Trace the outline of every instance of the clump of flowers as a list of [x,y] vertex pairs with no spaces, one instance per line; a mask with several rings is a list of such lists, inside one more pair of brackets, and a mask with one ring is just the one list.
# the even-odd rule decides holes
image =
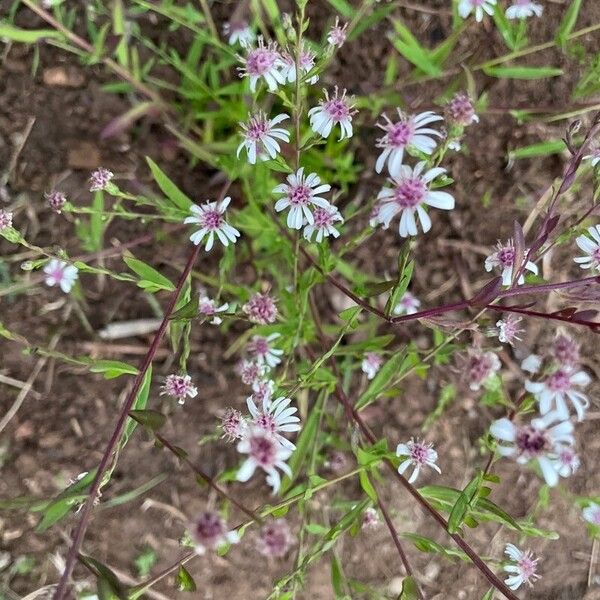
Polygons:
[[352,120],[353,116],[357,111],[353,109],[353,104],[351,100],[346,97],[346,89],[339,95],[337,85],[331,99],[327,90],[324,90],[325,98],[320,101],[319,106],[311,108],[308,113],[310,118],[310,125],[314,132],[325,138],[329,137],[332,131],[334,126],[339,125],[340,131],[340,135],[339,142],[343,139],[352,137],[353,133]]
[[237,150],[237,156],[239,157],[241,150],[245,148],[249,164],[256,164],[257,159],[263,161],[276,158],[281,149],[277,139],[289,144],[290,134],[286,129],[275,126],[289,118],[289,115],[282,113],[270,120],[263,112],[259,112],[251,116],[247,122],[240,124],[243,132],[243,140]]
[[223,546],[230,544],[235,544],[239,542],[239,534],[234,530],[228,530],[226,522],[216,512],[206,511],[198,516],[194,522],[190,524],[189,528],[190,536],[194,544],[196,553],[203,556],[207,550],[217,550]]
[[314,173],[305,176],[303,166],[298,171],[287,176],[287,183],[280,184],[273,190],[273,194],[283,194],[283,198],[278,199],[275,205],[275,211],[280,212],[289,208],[287,219],[287,226],[293,229],[301,229],[304,223],[314,224],[313,210],[317,207],[328,208],[330,203],[320,195],[330,191],[331,187],[329,184],[321,184],[320,178]]
[[78,271],[77,267],[59,259],[51,259],[44,267],[43,271],[46,275],[45,280],[46,285],[52,287],[58,285],[64,293],[69,293],[78,278]]
[[89,180],[90,186],[90,192],[93,192],[105,190],[115,175],[107,169],[100,167],[92,173]]
[[417,439],[411,438],[408,442],[398,444],[396,451],[396,455],[402,459],[397,470],[402,476],[410,467],[414,468],[408,480],[412,484],[418,478],[421,469],[425,466],[429,467],[441,474],[441,471],[437,464],[438,454],[433,448],[433,444]]
[[218,325],[222,323],[222,319],[218,317],[218,313],[226,312],[229,307],[229,303],[223,303],[221,306],[217,307],[215,300],[210,298],[204,293],[199,297],[198,308],[199,314],[208,318],[212,317],[211,324]]
[[[514,243],[510,239],[506,244],[498,243],[495,251],[485,259],[485,268],[487,272],[497,269],[501,271],[502,283],[505,286],[511,286],[515,269],[520,269],[522,265],[522,261],[516,260]],[[524,265],[524,269],[536,275],[538,274],[538,267],[532,262],[528,260]],[[522,285],[525,281],[524,274],[520,274],[517,281],[517,285]],[[523,261],[527,256],[529,250],[524,250]]]
[[167,395],[177,400],[180,405],[184,404],[187,398],[195,398],[198,392],[197,388],[192,383],[191,377],[188,375],[171,374],[167,376],[161,389],[161,395]]
[[273,323],[277,319],[278,311],[274,300],[269,294],[255,293],[242,307],[243,312],[245,313],[252,322],[263,325]]
[[507,8],[505,14],[508,19],[525,19],[534,16],[541,17],[543,13],[543,7],[542,5],[531,0],[514,0],[513,4]]
[[256,361],[250,360],[241,360],[237,366],[237,371],[243,383],[254,388],[263,378],[267,370],[264,364],[261,364]]
[[293,545],[294,541],[289,525],[285,519],[278,519],[265,524],[260,530],[256,545],[258,552],[264,556],[276,558],[281,558],[285,556]]
[[239,59],[243,62],[243,67],[239,68],[240,76],[249,78],[251,91],[255,93],[257,84],[260,79],[264,79],[269,91],[273,92],[277,90],[278,86],[285,84],[285,79],[281,71],[284,64],[275,42],[269,42],[266,46],[263,37],[259,35],[257,47],[253,48],[248,48],[246,56]]
[[52,210],[59,214],[61,213],[61,211],[65,204],[67,199],[64,193],[60,191],[55,190],[51,192],[44,195],[48,204]]
[[225,412],[221,420],[221,427],[223,431],[223,438],[226,438],[230,442],[240,439],[244,436],[247,428],[247,421],[239,410],[229,407],[225,411]]
[[254,357],[254,360],[261,365],[265,365],[269,368],[273,368],[281,362],[281,355],[283,354],[283,350],[273,347],[272,343],[281,336],[279,333],[275,332],[266,337],[260,336],[254,336],[246,348],[247,352]]
[[231,243],[235,243],[240,236],[240,232],[235,228],[227,223],[225,219],[224,214],[231,200],[231,197],[225,197],[222,201],[216,202],[206,202],[203,206],[192,205],[191,209],[192,215],[184,219],[184,224],[196,224],[201,227],[189,237],[194,245],[199,245],[206,237],[205,252],[211,251],[216,236],[223,245],[227,246]]
[[12,227],[13,213],[11,212],[0,209],[0,231]]
[[282,396],[273,401],[268,398],[263,399],[262,409],[258,408],[251,396],[247,400],[248,409],[252,417],[252,423],[257,427],[265,431],[275,438],[282,446],[293,451],[295,449],[295,445],[281,434],[284,432],[295,432],[301,430],[300,419],[295,414],[298,408],[290,406],[292,399]]
[[331,46],[339,48],[345,43],[347,35],[347,30],[348,24],[344,23],[342,27],[339,21],[339,17],[336,17],[334,24],[328,32],[327,41]]
[[513,590],[517,590],[523,583],[527,583],[531,587],[536,580],[541,577],[537,573],[537,564],[539,559],[535,558],[530,550],[523,551],[512,544],[507,544],[505,548],[505,553],[511,561],[502,568],[510,575],[504,582]]
[[364,356],[361,366],[362,370],[367,376],[369,380],[373,379],[379,370],[382,365],[384,361],[382,356],[374,352],[367,352]]
[[473,391],[477,391],[488,382],[498,371],[501,367],[501,363],[498,357],[494,352],[481,350],[479,347],[472,347],[467,350],[465,369],[465,374],[469,387]]

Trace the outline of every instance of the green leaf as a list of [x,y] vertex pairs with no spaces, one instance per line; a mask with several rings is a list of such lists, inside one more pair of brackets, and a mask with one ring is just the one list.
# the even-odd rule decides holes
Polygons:
[[355,9],[345,0],[327,0],[332,7],[333,7],[335,11],[347,19],[351,19],[355,13]]
[[402,590],[397,600],[418,600],[419,596],[418,591],[418,587],[415,579],[411,575],[404,578],[402,585]]
[[89,370],[93,373],[102,373],[105,379],[113,379],[125,374],[134,375],[138,375],[138,369],[132,365],[121,361],[111,360],[93,360],[90,365]]
[[513,160],[545,156],[558,154],[566,150],[566,143],[562,140],[551,140],[543,142],[529,145],[518,148],[509,152],[509,160]]
[[563,74],[563,69],[552,67],[538,67],[516,66],[484,66],[483,70],[486,75],[498,78],[502,78],[526,80],[532,80],[551,77],[556,77]]
[[370,480],[368,474],[364,471],[359,471],[359,480],[362,488],[365,492],[373,501],[377,501],[377,493]]
[[427,50],[419,44],[418,40],[414,37],[409,28],[404,25],[399,19],[394,19],[393,23],[397,36],[392,37],[391,41],[394,46],[403,57],[429,76],[435,76],[441,74],[441,69],[436,63],[432,61]]
[[91,570],[97,577],[98,593],[100,600],[127,600],[128,595],[124,587],[111,569],[93,557],[80,554],[78,559]]
[[344,579],[343,571],[335,554],[332,553],[331,558],[331,577],[332,585],[336,598],[340,598],[344,596],[345,592],[343,583]]
[[168,177],[153,160],[146,156],[146,160],[152,172],[154,178],[158,186],[167,197],[175,206],[184,211],[188,212],[193,203]]
[[473,478],[460,494],[451,510],[448,521],[448,529],[449,533],[456,533],[459,529],[473,501],[476,497],[482,480],[482,474],[480,471],[474,479]]
[[564,48],[568,38],[576,23],[582,4],[582,0],[571,0],[569,5],[561,21],[556,38],[558,44]]
[[15,27],[6,23],[0,23],[0,38],[5,38],[17,42],[29,44],[32,44],[46,38],[62,39],[65,37],[61,33],[53,29],[28,30]]
[[[151,384],[152,374],[152,368],[150,365],[144,376],[143,380],[132,407],[132,412],[144,410],[147,404]],[[130,437],[137,425],[137,421],[130,418],[127,421],[119,447],[122,448],[126,445]]]
[[396,352],[379,370],[365,392],[360,396],[356,404],[356,409],[361,410],[375,400],[379,394],[381,394],[393,377],[398,373],[405,358],[405,352]]
[[167,417],[163,414],[155,410],[148,409],[146,410],[130,410],[129,416],[143,426],[153,431],[157,431],[163,426],[166,421]]
[[160,290],[175,291],[176,287],[171,281],[160,273],[155,269],[146,263],[132,256],[123,256],[123,260],[131,270],[139,276],[138,286],[150,292],[155,292]]
[[197,588],[196,584],[191,574],[187,571],[183,565],[180,565],[177,575],[177,584],[179,591],[194,592]]
[[199,316],[199,295],[196,291],[192,296],[192,298],[180,308],[171,314],[170,319],[175,321],[180,320],[188,320],[193,319]]
[[494,589],[493,587],[489,589],[482,598],[481,600],[493,600],[494,592],[495,587]]

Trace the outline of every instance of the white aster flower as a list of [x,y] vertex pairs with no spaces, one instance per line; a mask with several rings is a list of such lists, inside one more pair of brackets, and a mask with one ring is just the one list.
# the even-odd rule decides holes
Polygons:
[[224,23],[223,30],[224,36],[228,36],[228,44],[233,46],[239,43],[243,48],[248,46],[255,40],[255,35],[248,23],[245,21],[238,21],[234,22]]
[[463,18],[467,18],[473,11],[475,14],[475,18],[477,22],[481,22],[483,20],[484,14],[493,15],[496,2],[496,0],[460,0],[458,7],[459,15]]
[[178,403],[182,406],[185,402],[186,398],[195,398],[198,392],[197,387],[193,385],[190,375],[169,374],[166,378],[161,390],[160,395],[167,395],[178,400]]
[[[511,238],[505,245],[499,242],[496,247],[496,251],[490,255],[485,260],[485,268],[488,273],[494,268],[501,269],[502,285],[506,286],[510,286],[512,282],[513,272],[515,265],[515,249]],[[538,267],[532,261],[527,261],[525,265],[525,269],[536,275],[538,274]],[[525,281],[524,275],[520,274],[517,284],[522,285]],[[523,259],[527,256],[529,250],[524,250]],[[516,265],[516,269],[521,267],[521,261]]]
[[579,469],[581,462],[578,456],[571,447],[558,445],[555,449],[557,454],[556,463],[556,468],[560,476],[564,478],[569,477],[575,473]]
[[382,356],[374,352],[367,352],[364,356],[361,366],[361,370],[367,375],[367,379],[372,380],[379,370],[382,365],[384,361]]
[[261,110],[254,115],[245,123],[239,123],[242,129],[243,140],[237,148],[237,155],[238,159],[242,148],[246,150],[249,164],[256,164],[257,159],[263,161],[270,159],[275,159],[280,151],[280,146],[277,139],[289,144],[290,134],[286,129],[274,126],[289,118],[287,114],[280,114],[269,120]]
[[228,531],[225,521],[216,513],[208,511],[199,516],[189,527],[190,536],[194,542],[195,546],[195,550],[198,555],[204,555],[207,549],[216,550],[225,545],[238,543],[240,539],[239,534],[234,530]]
[[387,228],[395,214],[400,213],[399,232],[401,237],[415,236],[418,232],[415,213],[418,217],[425,234],[431,229],[431,220],[423,205],[444,210],[452,210],[455,205],[454,197],[447,192],[430,189],[431,183],[440,175],[446,172],[444,168],[436,167],[423,172],[426,163],[422,160],[413,169],[405,164],[400,167],[397,175],[391,177],[390,181],[393,187],[385,187],[378,193],[378,199],[381,203],[378,216],[379,220]]
[[535,16],[541,17],[543,12],[543,6],[530,0],[514,0],[514,3],[509,7],[507,9],[505,14],[508,19],[523,19]]
[[417,150],[430,156],[438,143],[432,136],[443,137],[440,132],[427,127],[430,123],[443,120],[441,116],[431,111],[427,111],[416,115],[407,115],[397,108],[399,118],[398,122],[392,122],[384,113],[382,116],[385,122],[376,124],[386,133],[377,140],[377,147],[383,149],[376,162],[375,168],[377,173],[381,173],[387,161],[389,174],[394,176],[400,173],[400,168],[403,162],[405,150],[410,149]]
[[249,455],[238,471],[236,479],[243,482],[250,480],[257,467],[263,469],[267,474],[267,482],[273,489],[273,494],[279,490],[281,479],[277,468],[291,477],[292,471],[285,461],[290,457],[292,451],[279,443],[275,437],[263,429],[255,426],[249,428],[237,447],[238,452]]
[[589,375],[583,371],[577,371],[573,368],[561,367],[542,381],[538,382],[526,381],[525,389],[534,395],[539,404],[540,413],[544,415],[555,410],[561,419],[569,419],[569,411],[567,405],[567,399],[571,402],[576,412],[578,421],[583,421],[590,399],[575,387],[586,387],[591,381]]
[[304,238],[310,241],[316,231],[316,242],[322,242],[324,237],[332,236],[336,239],[340,235],[333,223],[338,222],[343,223],[344,220],[338,209],[332,204],[327,207],[319,207],[315,208],[313,215],[314,222],[305,226],[303,234]]
[[509,564],[505,565],[502,569],[511,575],[505,581],[506,585],[512,590],[516,590],[524,583],[528,583],[531,588],[534,582],[541,577],[536,572],[539,558],[535,558],[530,550],[523,551],[512,544],[507,544],[505,548],[505,553],[509,556],[510,560]]
[[253,419],[253,424],[257,427],[271,434],[283,446],[293,451],[297,447],[280,433],[284,432],[296,432],[301,429],[300,420],[295,414],[298,408],[290,406],[292,399],[282,396],[272,401],[268,398],[264,398],[262,404],[262,410],[258,408],[252,396],[247,399],[248,409]]
[[[296,81],[296,57],[290,53],[284,52],[282,55],[282,62],[281,73],[285,81],[292,83]],[[300,56],[300,68],[301,76],[305,75],[313,69],[315,65],[315,54],[310,50],[303,49]],[[315,84],[319,79],[318,75],[313,75],[306,81],[311,85]]]
[[588,228],[588,232],[591,238],[584,234],[576,238],[576,245],[588,256],[575,257],[574,261],[579,264],[582,269],[594,269],[600,271],[600,225],[596,225]]
[[469,388],[473,391],[478,391],[481,387],[486,385],[490,380],[501,368],[501,361],[495,353],[490,351],[482,351],[480,348],[472,347],[467,350],[466,363],[464,367],[464,372],[469,384]]
[[326,139],[330,134],[334,126],[339,125],[341,134],[339,140],[352,137],[353,133],[352,120],[353,116],[357,111],[353,109],[353,104],[350,98],[346,98],[346,92],[345,88],[340,96],[336,85],[333,96],[330,98],[327,90],[324,90],[325,98],[320,101],[319,106],[313,107],[308,112],[312,130]]
[[250,90],[255,93],[257,83],[261,78],[264,79],[268,87],[269,91],[273,92],[277,90],[278,86],[284,84],[285,80],[280,70],[283,65],[282,57],[278,50],[276,42],[270,42],[265,46],[262,36],[258,37],[258,44],[256,48],[248,48],[247,53],[245,57],[239,57],[245,66],[238,68],[241,77],[247,76],[250,81]]
[[201,206],[195,205],[191,206],[192,215],[184,219],[184,224],[198,224],[202,228],[190,235],[190,239],[195,245],[199,245],[206,236],[207,238],[205,251],[210,251],[213,246],[215,233],[221,243],[225,246],[236,242],[236,238],[240,236],[240,232],[235,228],[227,223],[225,219],[224,214],[231,200],[229,196],[218,202],[208,202]]
[[574,445],[573,425],[570,421],[559,418],[556,413],[548,413],[544,417],[534,419],[527,425],[516,425],[506,417],[493,422],[490,428],[490,434],[498,440],[497,450],[501,456],[512,457],[520,464],[537,463],[547,484],[553,488],[558,483],[561,466],[558,462],[559,452],[565,447]]
[[321,184],[320,178],[314,173],[305,176],[303,166],[298,171],[287,176],[287,183],[280,184],[273,190],[273,194],[285,194],[275,203],[275,209],[278,213],[290,207],[287,217],[287,226],[293,229],[301,229],[305,220],[310,225],[314,224],[314,217],[311,209],[315,207],[327,208],[330,206],[328,200],[318,195],[330,191],[331,187],[329,184]]
[[396,453],[398,457],[405,458],[399,464],[398,471],[402,476],[409,467],[413,466],[413,472],[407,481],[412,484],[417,478],[423,466],[427,466],[440,473],[442,472],[436,463],[438,456],[437,452],[433,448],[433,444],[411,438],[407,443],[402,443],[397,446]]
[[229,303],[224,303],[217,308],[215,300],[210,298],[205,293],[199,298],[198,309],[199,314],[206,317],[212,317],[210,323],[216,325],[222,324],[222,319],[216,315],[219,313],[227,311],[229,307]]
[[421,305],[421,301],[416,298],[410,291],[406,291],[402,297],[398,302],[394,308],[394,314],[399,315],[411,315],[417,313]]
[[331,28],[328,34],[327,39],[328,44],[338,48],[342,46],[346,40],[348,23],[344,23],[344,25],[340,27],[339,21],[339,17],[336,17],[334,25]]
[[252,340],[248,343],[246,349],[254,358],[257,363],[261,365],[266,365],[270,368],[273,368],[281,362],[281,355],[283,354],[283,350],[273,347],[272,342],[280,337],[280,333],[275,332],[266,337],[260,336],[253,336]]
[[44,267],[43,271],[46,275],[45,280],[46,285],[51,287],[58,285],[64,293],[69,293],[78,278],[78,269],[73,265],[61,260],[56,259],[51,259]]
[[582,514],[584,519],[591,524],[597,527],[600,527],[600,506],[596,503],[592,502],[582,510]]
[[493,331],[494,335],[496,335],[501,343],[507,343],[513,346],[515,340],[520,341],[522,338],[518,335],[524,332],[519,325],[523,318],[518,317],[513,314],[509,314],[505,319],[501,319],[496,322],[496,327]]

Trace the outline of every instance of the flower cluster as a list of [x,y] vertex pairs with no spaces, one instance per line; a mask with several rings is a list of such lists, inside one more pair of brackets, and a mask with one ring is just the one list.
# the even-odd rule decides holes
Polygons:
[[506,286],[510,286],[518,272],[519,274],[516,284],[521,285],[526,281],[522,271],[526,270],[537,276],[539,267],[527,259],[529,252],[528,248],[524,250],[522,259],[517,257],[513,240],[509,239],[505,245],[498,241],[495,251],[485,259],[484,268],[488,273],[494,269],[499,270],[502,278],[502,285]]
[[[486,13],[492,17],[498,0],[460,0],[458,6],[459,15],[463,18],[467,18],[472,13],[474,13],[476,22],[481,22]],[[505,14],[506,18],[511,19],[523,19],[534,16],[541,16],[543,12],[543,6],[540,4],[531,0],[514,0],[513,4],[506,9]]]

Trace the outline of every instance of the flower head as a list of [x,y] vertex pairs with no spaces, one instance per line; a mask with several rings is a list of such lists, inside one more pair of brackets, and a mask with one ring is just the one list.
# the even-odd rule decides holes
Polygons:
[[507,9],[505,14],[508,19],[523,19],[534,16],[540,17],[543,12],[543,6],[531,0],[514,0],[513,4],[509,7]]
[[255,472],[256,468],[260,468],[267,473],[267,482],[273,489],[273,493],[277,493],[281,482],[280,475],[277,469],[279,469],[289,476],[293,474],[286,462],[292,452],[288,447],[281,445],[273,435],[259,427],[252,425],[237,445],[238,452],[249,455],[237,473],[237,480],[244,482],[249,480]]
[[223,321],[217,314],[228,310],[230,304],[225,303],[218,307],[217,308],[215,300],[210,298],[204,294],[200,296],[198,304],[198,310],[199,314],[205,317],[212,317],[210,322],[215,325],[218,325]]
[[248,46],[255,40],[255,35],[248,23],[242,20],[240,21],[232,21],[224,24],[223,29],[224,36],[228,36],[228,44],[233,46],[239,43],[243,48]]
[[13,213],[2,209],[0,209],[0,231],[8,228],[13,226],[12,225]]
[[303,234],[304,238],[310,241],[316,231],[316,236],[315,241],[319,243],[326,237],[332,236],[336,239],[340,235],[333,223],[338,222],[343,223],[344,220],[338,209],[332,205],[325,207],[319,207],[315,208],[313,215],[314,222],[305,226]]
[[362,525],[361,525],[363,529],[372,529],[377,527],[381,522],[379,515],[376,509],[372,507],[367,507],[364,512],[362,519]]
[[278,519],[265,524],[260,530],[256,546],[258,552],[264,556],[279,558],[285,556],[294,543],[294,539],[291,533],[290,527],[285,519]]
[[207,549],[213,550],[225,545],[238,543],[240,538],[238,533],[234,530],[228,531],[226,523],[217,513],[208,511],[201,514],[189,527],[190,535],[195,545],[195,550],[197,554],[204,555]]
[[561,366],[573,368],[580,362],[580,345],[574,340],[566,334],[558,334],[554,340],[551,347],[551,354]]
[[243,312],[248,316],[249,320],[255,323],[264,325],[275,322],[278,312],[274,299],[268,294],[255,293],[242,307]]
[[266,337],[260,336],[253,336],[253,337],[246,347],[246,351],[254,357],[254,359],[258,364],[265,365],[270,368],[273,368],[282,361],[280,357],[283,353],[283,350],[271,346],[272,342],[281,336],[279,333],[275,332]]
[[557,445],[555,449],[557,456],[556,461],[556,468],[560,476],[565,478],[571,476],[579,469],[581,462],[578,456],[571,447]]
[[53,286],[58,285],[64,293],[68,293],[72,288],[78,278],[78,269],[73,265],[61,260],[55,259],[51,259],[45,266],[43,270],[46,275],[45,280],[46,285],[53,287]]
[[[510,286],[512,282],[514,268],[520,269],[521,265],[521,261],[516,262],[515,249],[512,239],[509,239],[506,244],[498,243],[496,247],[496,251],[490,255],[485,260],[485,268],[488,273],[495,268],[501,270],[502,282],[503,286]],[[531,261],[527,261],[524,268],[537,276],[538,271],[538,267]],[[517,282],[520,286],[524,283],[525,279],[522,273]],[[524,250],[523,258],[527,258],[528,250]]]
[[253,391],[251,398],[257,406],[262,405],[266,402],[270,402],[275,386],[274,380],[260,379],[255,381],[252,387]]
[[185,375],[169,374],[166,378],[162,387],[160,395],[167,395],[178,400],[178,404],[184,405],[186,398],[195,398],[198,392],[196,387],[192,383],[190,375]]
[[201,228],[190,236],[190,240],[196,245],[199,245],[205,237],[207,238],[205,247],[205,251],[209,251],[213,248],[215,234],[221,243],[226,246],[237,241],[236,238],[240,236],[240,232],[226,222],[224,214],[231,200],[231,197],[225,197],[221,202],[207,202],[201,206],[195,205],[191,206],[192,215],[184,219],[184,224],[198,224]]
[[396,451],[397,456],[403,458],[398,468],[398,472],[403,475],[409,467],[413,466],[413,471],[408,480],[410,484],[416,480],[423,466],[427,466],[440,473],[442,472],[436,463],[439,454],[433,449],[433,444],[411,438],[407,443],[402,443],[397,446]]
[[417,313],[422,303],[410,292],[406,291],[402,297],[398,302],[394,308],[394,314],[401,315],[409,315]]
[[260,111],[249,118],[248,122],[240,124],[243,132],[243,140],[237,149],[238,158],[242,149],[246,150],[249,164],[255,164],[257,159],[263,161],[270,159],[275,159],[280,151],[278,140],[289,143],[290,134],[287,129],[275,126],[290,117],[286,114],[280,114],[272,119],[268,119],[264,112]]
[[475,18],[477,22],[481,22],[483,20],[484,14],[493,15],[496,2],[496,0],[460,0],[458,7],[459,15],[463,18],[467,18],[473,11],[475,14]]
[[105,190],[111,181],[114,176],[112,172],[102,167],[100,167],[92,173],[89,180],[91,192]]
[[501,343],[507,343],[511,345],[514,345],[515,340],[519,341],[522,339],[518,336],[524,331],[519,325],[522,320],[523,319],[511,313],[504,319],[499,320],[496,322],[496,326],[493,330],[493,335],[496,335]]
[[59,214],[64,206],[66,202],[66,197],[63,192],[54,190],[55,191],[45,194],[45,198],[48,204],[52,210]]
[[455,94],[451,100],[447,104],[445,108],[446,118],[451,125],[457,125],[461,127],[465,127],[475,123],[479,122],[479,118],[475,113],[473,103],[470,97],[464,93],[460,92]]
[[511,575],[504,581],[508,587],[513,590],[517,590],[523,583],[527,583],[531,586],[540,577],[536,572],[539,559],[535,558],[530,550],[522,551],[512,544],[506,544],[505,553],[509,556],[510,562],[502,568]]
[[262,380],[266,372],[266,368],[264,364],[260,364],[256,361],[250,360],[241,360],[238,364],[236,369],[244,384],[254,387]]
[[548,413],[544,417],[533,419],[529,424],[517,425],[507,418],[502,418],[491,424],[490,434],[498,440],[497,450],[501,456],[513,457],[519,464],[537,463],[547,484],[552,487],[557,484],[561,470],[561,466],[558,461],[559,452],[574,444],[573,425],[570,421],[561,419],[556,413]]
[[484,352],[477,348],[472,347],[468,349],[466,358],[465,373],[470,390],[477,391],[490,380],[501,367],[501,363],[499,358],[494,352],[488,351]]
[[[283,77],[287,82],[291,83],[295,82],[297,77],[296,68],[296,58],[297,57],[287,52],[281,54],[283,66],[282,64],[281,73]],[[315,67],[315,53],[310,50],[303,48],[300,57],[299,64],[301,76],[309,73]],[[316,83],[319,79],[318,75],[313,75],[308,79],[308,83],[312,85]]]
[[331,186],[327,184],[321,184],[320,178],[314,173],[305,176],[303,166],[298,171],[287,176],[287,183],[281,184],[274,188],[273,193],[285,195],[275,203],[275,211],[280,212],[288,208],[290,209],[287,216],[287,226],[293,229],[301,229],[305,221],[311,225],[315,223],[312,211],[315,207],[328,208],[330,203],[318,194],[330,191]]
[[579,264],[582,269],[591,269],[600,271],[600,225],[596,225],[588,228],[588,233],[590,237],[584,234],[576,238],[576,245],[587,255],[574,258],[574,261]]
[[596,503],[592,502],[582,510],[582,514],[584,519],[591,524],[597,527],[600,527],[600,505]]
[[263,77],[268,87],[269,91],[273,92],[277,90],[278,85],[283,85],[285,80],[280,70],[283,65],[282,57],[278,50],[276,42],[270,42],[265,46],[263,37],[259,35],[257,48],[248,48],[246,57],[239,57],[245,66],[239,68],[240,76],[245,76],[249,77],[250,83],[250,90],[255,93],[257,82]]
[[292,399],[282,396],[271,402],[270,398],[263,400],[261,409],[258,408],[251,396],[247,400],[247,406],[252,417],[254,426],[267,432],[273,436],[281,445],[291,450],[295,450],[295,445],[284,437],[280,432],[295,432],[301,430],[300,419],[295,414],[298,408],[290,406]]
[[362,371],[367,374],[367,379],[372,380],[375,376],[377,372],[378,372],[384,361],[382,356],[374,352],[367,352],[364,356],[361,366]]
[[230,407],[225,410],[225,413],[221,420],[221,427],[224,433],[222,437],[228,439],[226,440],[232,442],[237,439],[241,439],[245,433],[248,425],[246,420],[240,411]]
[[334,47],[340,48],[344,43],[346,41],[348,24],[344,22],[343,26],[340,26],[339,17],[336,17],[334,24],[331,28],[328,33],[327,40],[328,44]]
[[440,132],[427,127],[430,123],[443,120],[443,118],[430,110],[416,115],[406,115],[398,108],[399,121],[393,123],[386,115],[382,115],[384,122],[376,124],[386,133],[377,141],[377,147],[383,149],[377,160],[375,169],[377,173],[381,173],[387,161],[389,174],[395,176],[399,174],[403,161],[405,150],[410,149],[417,150],[430,156],[438,143],[432,136],[443,137]]
[[453,210],[455,203],[454,197],[447,192],[430,189],[431,183],[440,175],[446,172],[444,168],[436,167],[423,172],[426,164],[424,161],[417,163],[414,169],[406,165],[400,165],[397,175],[392,176],[390,180],[392,187],[385,187],[378,193],[378,198],[381,202],[378,218],[381,223],[387,227],[396,214],[400,213],[399,232],[401,237],[415,236],[418,232],[415,213],[418,217],[422,228],[426,234],[431,228],[431,220],[424,206],[428,206],[444,210]]
[[330,98],[327,90],[324,90],[325,98],[320,101],[319,106],[313,107],[308,112],[312,130],[325,138],[329,137],[335,124],[340,126],[340,141],[345,138],[349,138],[353,136],[352,120],[353,116],[357,111],[353,109],[353,104],[351,99],[347,98],[345,88],[340,96],[336,85],[333,96]]
[[579,387],[584,388],[590,383],[591,379],[584,371],[577,371],[571,367],[561,367],[540,382],[525,381],[525,389],[534,395],[539,404],[540,414],[545,415],[555,410],[562,419],[569,419],[569,411],[567,405],[567,399],[571,402],[576,412],[579,421],[583,420],[589,404],[589,398],[576,388]]

